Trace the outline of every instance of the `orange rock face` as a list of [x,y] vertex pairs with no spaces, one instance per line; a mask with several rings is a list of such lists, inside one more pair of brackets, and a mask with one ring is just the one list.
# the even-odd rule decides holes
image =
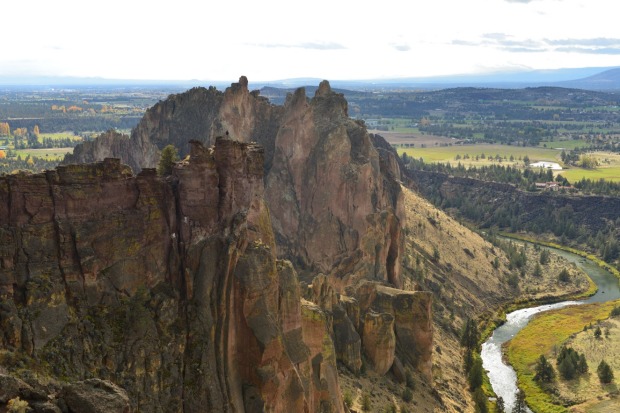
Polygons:
[[366,313],[364,321],[363,342],[364,353],[366,354],[370,361],[374,370],[381,375],[387,373],[390,369],[394,360],[396,345],[396,337],[394,331],[394,318],[391,314],[385,313],[375,313],[373,310]]

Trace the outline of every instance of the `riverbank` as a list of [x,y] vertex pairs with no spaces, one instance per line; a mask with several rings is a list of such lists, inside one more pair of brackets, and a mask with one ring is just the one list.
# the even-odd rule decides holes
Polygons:
[[[558,351],[565,342],[591,324],[595,324],[600,320],[606,320],[614,306],[620,305],[620,299],[610,302],[588,304],[568,307],[539,314],[530,321],[526,328],[522,329],[506,346],[506,354],[517,375],[518,387],[526,393],[526,402],[535,413],[564,413],[573,412],[566,405],[588,402],[583,400],[570,399],[558,391],[546,392],[534,379],[534,368],[537,360],[542,354],[551,362],[556,370],[555,359]],[[569,389],[576,393],[578,389],[585,381],[576,378],[570,384]],[[590,375],[596,375],[597,360],[588,359]],[[592,396],[595,400],[599,394],[593,392]],[[550,389],[557,388],[552,385]]]
[[[519,331],[525,327],[533,315],[545,311],[578,303],[573,301],[569,302],[564,301],[556,304],[550,304],[524,308],[518,311],[509,313],[507,322],[493,332],[492,337],[483,344],[483,359],[485,363],[485,369],[490,370],[489,376],[493,384],[493,389],[507,401],[507,407],[511,408],[517,387],[517,376],[512,368],[503,363],[502,345],[513,338]],[[584,254],[575,254],[562,249],[553,248],[554,253],[561,255],[585,271],[590,277],[591,282],[599,287],[599,292],[579,303],[598,303],[620,299],[620,291],[618,287],[618,279],[611,273],[601,268],[599,264],[583,258]],[[582,329],[584,325],[578,320],[574,318],[566,322],[565,327],[556,329],[554,323],[528,337],[533,346],[545,346],[546,352],[556,344],[556,348],[569,337]],[[533,387],[528,391],[528,383],[524,382],[522,377],[523,365],[518,365],[520,375],[518,385],[526,388],[529,403],[539,412],[546,412],[568,411],[561,403],[554,407],[550,407],[552,403],[544,409],[537,407],[537,400],[530,401],[538,397],[537,389]],[[590,308],[586,308],[585,318],[592,317],[607,318],[614,304],[607,304],[609,308],[603,307],[600,313],[592,312],[592,308],[598,308],[599,304],[595,304]],[[536,359],[545,352],[529,350],[530,358],[524,365],[532,369]],[[544,344],[546,336],[551,337],[552,344]],[[557,329],[561,337],[552,338]],[[522,306],[528,302],[522,302],[514,305]],[[520,239],[520,241],[533,241],[530,239]],[[548,242],[547,247],[554,248]],[[555,355],[549,359],[555,360]],[[529,353],[526,348],[525,355]],[[531,357],[534,352],[536,357]]]
[[620,280],[620,270],[614,267],[593,254],[570,247],[565,246],[552,242],[546,241],[520,234],[500,232],[501,236],[544,246],[572,253],[573,254],[578,255],[595,263],[602,268],[611,273]]
[[[583,271],[579,271],[576,275],[583,278],[587,284],[587,288],[574,289],[567,285],[562,286],[563,289],[555,291],[551,294],[547,293],[543,294],[533,294],[530,290],[527,298],[517,299],[503,306],[492,315],[485,320],[483,320],[481,332],[481,343],[490,337],[494,330],[505,322],[506,318],[506,314],[524,308],[570,300],[581,300],[592,296],[597,293],[598,288],[596,284],[588,274]],[[501,236],[507,238],[534,245],[538,244],[552,249],[550,253],[557,255],[553,250],[565,251],[589,259],[582,250],[580,254],[566,248],[559,248],[550,243],[542,242],[522,236],[517,236],[514,234],[500,233]],[[571,263],[557,262],[555,266],[547,271],[558,271]],[[609,270],[605,267],[601,266],[599,262],[592,261],[604,269]],[[548,285],[542,287],[547,289]],[[528,281],[532,281],[531,277]]]

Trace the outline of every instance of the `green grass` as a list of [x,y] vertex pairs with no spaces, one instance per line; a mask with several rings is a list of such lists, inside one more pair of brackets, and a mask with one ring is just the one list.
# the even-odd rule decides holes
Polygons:
[[23,160],[29,155],[33,157],[41,158],[49,160],[58,160],[63,159],[65,154],[70,153],[74,150],[71,146],[67,148],[55,148],[33,149],[29,149],[19,150],[15,151],[16,155],[20,155]]
[[406,133],[419,133],[419,128],[410,126],[417,121],[407,118],[381,118],[377,119],[380,127],[387,127],[388,130],[383,132]]
[[584,178],[596,181],[603,179],[607,181],[613,181],[617,182],[620,181],[620,166],[615,166],[611,167],[608,167],[592,169],[574,168],[568,169],[561,172],[561,175],[568,179],[572,184]]
[[602,319],[606,319],[613,308],[620,300],[612,302],[591,304],[564,308],[559,310],[542,313],[537,316],[508,343],[507,350],[508,359],[517,372],[518,386],[525,391],[528,405],[537,413],[561,413],[570,412],[567,408],[553,403],[552,397],[543,391],[534,380],[534,367],[537,359],[541,354],[545,354],[547,358],[553,360],[553,349],[559,347],[574,334],[582,331],[584,326]]
[[546,144],[546,148],[563,148],[566,150],[570,150],[588,145],[584,140],[565,140],[563,141],[546,141],[540,142],[539,147],[545,147]]
[[48,138],[53,140],[64,139],[69,138],[74,141],[82,141],[82,137],[76,135],[72,132],[58,132],[56,133],[40,133],[39,136],[39,141],[42,141],[43,138]]
[[436,146],[424,148],[398,148],[397,150],[400,156],[404,151],[408,155],[417,159],[421,158],[427,163],[448,162],[455,164],[459,162],[455,160],[457,154],[462,157],[466,154],[474,159],[465,160],[461,159],[461,163],[476,164],[484,165],[485,164],[496,163],[483,158],[476,162],[474,156],[484,154],[486,159],[490,156],[494,157],[497,155],[509,159],[512,154],[515,161],[511,162],[508,160],[503,162],[510,165],[514,162],[523,163],[518,160],[519,156],[522,160],[526,155],[530,158],[530,162],[543,161],[548,161],[557,162],[562,150],[538,147],[526,147],[506,145],[490,144],[480,144],[478,145],[470,145]]

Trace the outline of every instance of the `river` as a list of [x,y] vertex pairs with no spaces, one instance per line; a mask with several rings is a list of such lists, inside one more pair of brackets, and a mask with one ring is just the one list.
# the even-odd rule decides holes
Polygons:
[[[515,403],[517,388],[515,371],[511,366],[504,363],[502,355],[502,345],[510,339],[527,325],[529,321],[535,314],[572,305],[578,305],[588,303],[609,301],[620,298],[620,290],[618,279],[611,273],[601,268],[593,262],[575,254],[552,248],[547,248],[573,263],[586,272],[598,287],[597,293],[587,299],[579,301],[566,301],[518,310],[507,314],[506,323],[496,329],[493,334],[482,346],[481,356],[483,363],[483,367],[487,372],[493,389],[496,394],[504,399],[506,412],[511,412]],[[531,413],[530,409],[526,410]]]

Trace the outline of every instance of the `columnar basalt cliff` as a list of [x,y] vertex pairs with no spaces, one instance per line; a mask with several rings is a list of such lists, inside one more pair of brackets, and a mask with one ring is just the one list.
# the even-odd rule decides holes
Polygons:
[[[4,360],[5,368],[30,367],[46,374],[76,380],[94,377],[113,381],[127,390],[134,408],[152,412],[239,412],[344,411],[337,378],[335,352],[322,309],[304,306],[293,266],[277,260],[269,213],[263,198],[263,152],[260,146],[219,139],[213,149],[193,141],[189,159],[177,166],[172,177],[164,181],[147,168],[137,177],[117,160],[109,159],[97,164],[64,166],[44,174],[0,177],[0,249],[1,341],[2,353],[13,354],[21,361],[14,366]],[[61,405],[73,388],[34,383]]]

